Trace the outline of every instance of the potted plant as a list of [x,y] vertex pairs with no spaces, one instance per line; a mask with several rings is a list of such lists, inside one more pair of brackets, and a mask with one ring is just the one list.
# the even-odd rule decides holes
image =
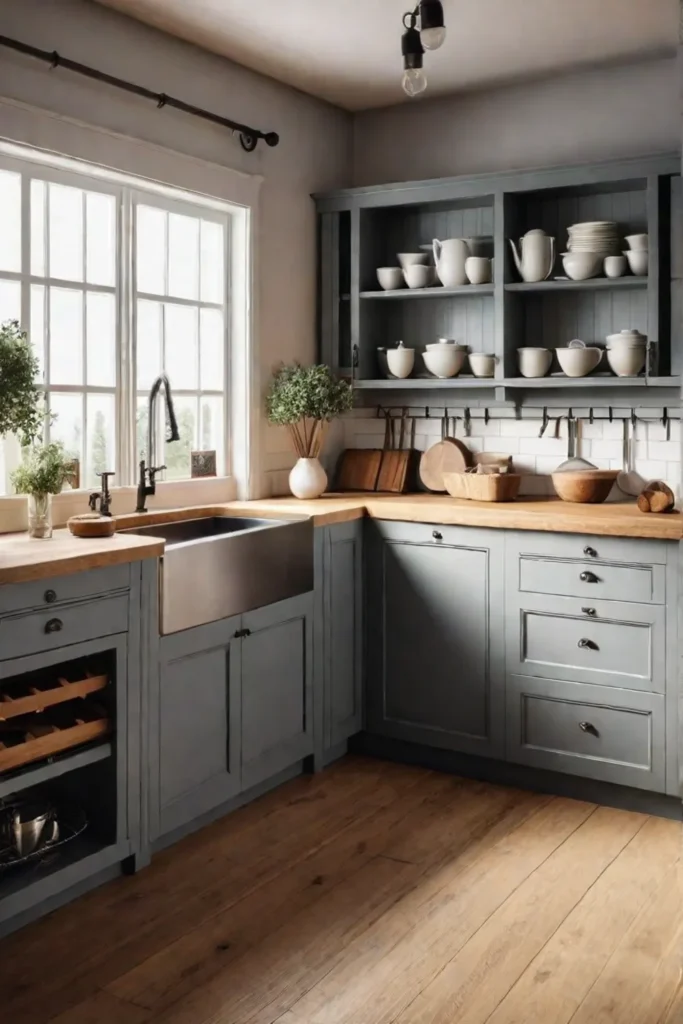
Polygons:
[[44,407],[43,394],[37,383],[39,371],[39,362],[28,340],[26,333],[22,332],[17,321],[5,321],[0,326],[0,437],[15,433],[23,446],[32,444],[42,431],[44,420]]
[[43,539],[52,537],[51,498],[53,494],[59,493],[73,470],[73,457],[65,451],[64,446],[61,442],[54,442],[47,445],[38,445],[25,449],[22,463],[12,474],[12,481],[17,493],[28,495],[28,531],[30,536]]
[[276,372],[267,397],[267,410],[269,423],[288,428],[298,459],[289,476],[290,489],[296,498],[307,499],[319,497],[327,487],[327,476],[319,461],[328,422],[352,409],[353,399],[351,384],[336,378],[326,365],[305,367],[295,364],[291,366],[284,366]]

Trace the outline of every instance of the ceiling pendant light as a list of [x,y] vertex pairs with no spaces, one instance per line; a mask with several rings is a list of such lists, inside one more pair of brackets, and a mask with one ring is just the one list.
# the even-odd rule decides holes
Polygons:
[[[439,48],[446,38],[442,0],[421,0],[413,12],[407,12],[403,17],[404,32],[402,38],[402,51],[404,67],[402,86],[408,96],[415,97],[427,88],[427,79],[423,69],[423,58],[425,49],[434,50]],[[418,31],[418,18],[420,26]]]
[[441,47],[446,37],[446,28],[444,24],[444,15],[441,0],[421,0],[419,5],[420,25],[420,32],[422,44],[427,50],[435,50]]
[[419,32],[416,27],[416,14],[406,13],[403,20],[405,31],[402,37],[402,50],[404,65],[402,84],[404,90],[408,96],[413,97],[424,91],[427,86],[427,80],[423,70],[423,58],[424,50]]

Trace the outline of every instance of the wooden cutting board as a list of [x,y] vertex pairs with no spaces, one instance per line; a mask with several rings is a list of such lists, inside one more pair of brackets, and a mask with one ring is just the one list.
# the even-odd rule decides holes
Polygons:
[[[472,464],[472,454],[465,444],[456,438],[445,435],[442,440],[429,448],[421,457],[419,469],[420,480],[427,489],[434,492],[445,492],[446,488],[443,479],[443,472],[452,472],[461,473]],[[444,422],[444,436],[447,429]]]
[[375,491],[384,452],[380,449],[347,449],[342,454],[337,466],[335,485],[335,489],[339,491]]
[[377,492],[403,493],[412,488],[415,475],[416,453],[411,447],[404,447],[406,422],[406,417],[405,413],[401,416],[400,435],[397,448],[395,437],[395,424],[393,419],[387,417],[385,432],[385,446],[382,455],[382,462],[376,486]]

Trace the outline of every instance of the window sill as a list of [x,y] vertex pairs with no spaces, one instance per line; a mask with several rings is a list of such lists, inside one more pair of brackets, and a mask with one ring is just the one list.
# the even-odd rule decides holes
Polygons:
[[[232,501],[238,496],[235,477],[216,477],[190,480],[158,482],[156,495],[146,498],[146,505],[149,510],[158,510],[180,507],[190,507]],[[93,489],[82,489],[63,492],[53,497],[53,523],[54,527],[63,526],[71,516],[88,512],[88,499]],[[27,500],[23,494],[0,498],[0,534],[25,531],[27,527]],[[113,513],[120,514],[134,512],[137,500],[137,487],[116,487],[111,489]]]

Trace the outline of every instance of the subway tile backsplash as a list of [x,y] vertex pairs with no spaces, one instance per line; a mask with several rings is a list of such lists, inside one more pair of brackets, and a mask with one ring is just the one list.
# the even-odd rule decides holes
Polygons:
[[[457,419],[456,434],[474,451],[506,452],[512,455],[515,469],[523,474],[521,494],[553,493],[549,475],[567,455],[567,420],[560,421],[559,437],[556,437],[556,421],[552,418],[543,436],[539,436],[542,423],[541,419],[491,418],[487,425],[473,413],[470,436],[466,438],[462,419]],[[681,450],[680,421],[672,421],[669,425],[669,439],[666,426],[658,422],[637,422],[634,453],[636,470],[646,479],[663,478],[681,498]],[[601,420],[591,423],[582,421],[577,453],[602,469],[621,469],[623,464],[622,421]],[[344,421],[342,447],[370,448],[383,446],[384,423],[374,415],[358,410]],[[431,419],[416,420],[415,446],[423,451],[441,437],[441,420],[438,415]]]

